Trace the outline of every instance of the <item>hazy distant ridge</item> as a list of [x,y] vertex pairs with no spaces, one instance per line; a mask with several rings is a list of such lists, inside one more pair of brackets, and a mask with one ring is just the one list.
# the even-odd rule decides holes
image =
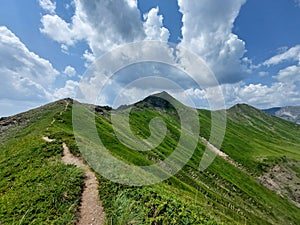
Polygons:
[[272,108],[264,110],[262,110],[272,115],[276,116],[285,120],[290,121],[295,123],[300,124],[300,106],[289,106],[285,107],[280,107]]

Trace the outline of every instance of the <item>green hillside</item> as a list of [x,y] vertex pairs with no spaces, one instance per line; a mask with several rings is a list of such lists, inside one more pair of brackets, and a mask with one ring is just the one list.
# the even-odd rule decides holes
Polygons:
[[[229,158],[218,156],[206,170],[199,172],[199,165],[206,146],[201,140],[201,136],[209,140],[211,125],[211,112],[206,110],[199,110],[200,134],[196,150],[186,165],[174,176],[158,184],[140,187],[117,184],[98,174],[100,184],[99,193],[104,206],[108,224],[300,224],[300,209],[296,205],[299,200],[295,191],[300,185],[297,181],[300,177],[300,126],[266,114],[248,105],[237,105],[226,111],[227,123],[225,138],[221,149]],[[67,166],[61,163],[60,158],[62,154],[61,144],[65,141],[75,155],[83,155],[86,160],[97,171],[97,158],[91,158],[87,152],[80,152],[76,145],[72,127],[72,101],[68,99],[59,101],[14,117],[1,119],[0,172],[0,224],[69,224],[75,222],[83,183],[83,171],[73,166]],[[91,105],[78,105],[81,119],[95,117],[97,130],[102,142],[112,155],[131,165],[150,165],[162,161],[172,154],[180,138],[182,128],[179,120],[179,116],[174,107],[166,101],[159,99],[160,95],[155,95],[131,106],[120,107],[119,112],[130,110],[130,127],[135,136],[144,139],[150,137],[149,123],[153,118],[160,117],[165,121],[167,130],[161,144],[151,151],[135,151],[118,140],[113,130],[110,115],[118,112],[106,107],[96,107],[94,112]],[[276,174],[273,169],[275,165],[284,168],[293,175],[288,186],[281,184],[279,190],[272,191],[260,183],[263,176],[271,171]],[[167,96],[175,105],[183,110],[188,110],[182,104]],[[48,143],[42,140],[42,136],[49,136],[57,141]],[[94,144],[83,138],[81,142],[91,148]],[[70,103],[65,111],[66,100]],[[275,193],[281,190],[282,195]],[[55,122],[50,124],[54,116]],[[225,113],[223,110],[215,113]],[[82,130],[83,134],[89,130]]]
[[[1,119],[0,150],[0,224],[69,224],[76,220],[75,215],[77,209],[79,205],[83,182],[83,171],[73,166],[67,166],[62,163],[60,158],[63,152],[62,147],[62,139],[57,139],[55,142],[47,143],[41,137],[47,133],[47,127],[51,124],[52,118],[58,116],[65,106],[65,101],[59,101],[40,108],[32,110],[16,116]],[[61,133],[66,140],[70,140],[70,136],[66,131],[56,126],[55,130]]]

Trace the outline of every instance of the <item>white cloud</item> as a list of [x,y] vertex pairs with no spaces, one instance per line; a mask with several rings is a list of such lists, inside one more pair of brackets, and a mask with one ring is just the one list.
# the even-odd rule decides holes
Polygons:
[[[220,8],[220,2],[208,0],[199,1],[195,0],[188,1],[178,0],[180,10],[183,14],[182,41],[180,45],[194,52],[204,59],[215,73],[221,85],[228,106],[243,102],[262,108],[267,107],[290,104],[299,104],[299,80],[295,77],[299,76],[297,66],[281,70],[275,77],[276,81],[271,85],[255,84],[246,84],[240,81],[248,74],[250,69],[255,69],[250,59],[244,57],[246,50],[244,41],[233,33],[234,22],[239,13],[241,7],[247,0],[225,0],[221,3],[225,6]],[[63,45],[62,50],[67,50],[69,46],[74,45],[80,40],[86,41],[90,49],[84,52],[83,57],[86,61],[86,66],[95,61],[96,57],[123,44],[143,40],[168,40],[170,34],[163,24],[163,16],[158,14],[158,8],[153,8],[144,16],[145,22],[141,20],[136,0],[117,0],[113,2],[108,0],[98,1],[92,1],[74,0],[75,13],[69,24],[57,15],[44,15],[41,20],[43,25],[41,32]],[[274,65],[287,60],[300,60],[298,45],[266,61],[263,65]],[[65,87],[55,90],[54,97],[58,98],[72,95],[78,84],[73,81],[67,81]],[[140,54],[147,53],[154,58],[160,58],[163,51],[157,51],[157,49],[151,48],[133,52],[129,57],[139,59]],[[135,87],[128,91],[131,100],[140,99],[147,91]],[[198,106],[205,103],[203,99],[204,90],[192,89],[186,91],[195,97],[201,96]],[[118,79],[119,85],[128,82],[132,77]],[[186,62],[178,55],[180,65],[184,66]],[[194,70],[199,70],[199,76],[203,75],[198,67],[188,66]],[[259,72],[259,76],[266,76],[267,72]],[[171,51],[167,57],[173,56]],[[216,97],[211,93],[210,98]],[[178,93],[177,97],[184,96]],[[125,62],[129,56],[124,57]],[[144,67],[144,72],[149,72]],[[122,7],[122,12],[118,11]]]
[[300,0],[294,0],[294,1],[296,5],[296,6],[300,7]]
[[25,46],[15,34],[6,27],[0,25],[0,76],[1,80],[0,85],[0,116],[7,116],[25,111],[43,104],[48,101],[53,100],[52,90],[54,82],[59,73],[56,69],[54,69],[51,63],[32,52]]
[[32,100],[34,101],[44,99],[50,99],[51,97],[50,90],[59,72],[55,70],[50,62],[29,51],[25,45],[7,28],[2,26],[0,29],[0,72],[1,76],[0,91],[0,95],[3,100],[5,98],[19,100]]
[[132,8],[137,8],[137,0],[126,0],[127,4]]
[[66,3],[64,6],[66,10],[68,10],[72,8],[74,8],[74,3],[72,0],[70,3]]
[[54,40],[65,45],[73,45],[80,40],[85,40],[96,57],[122,44],[135,41],[142,40],[145,38],[145,34],[142,22],[140,19],[140,13],[136,6],[136,1],[130,0],[119,0],[112,2],[110,0],[96,1],[92,1],[74,0],[75,8],[75,13],[69,24],[57,15],[44,15],[41,20],[43,25],[41,32],[47,35]]
[[159,8],[157,6],[156,8],[152,8],[148,13],[144,15],[144,19],[146,20],[144,23],[144,28],[147,38],[145,39],[153,40],[168,41],[170,34],[167,28],[163,27],[163,17],[162,15],[158,15]]
[[[269,108],[278,106],[293,105],[300,105],[300,90],[299,85],[291,84],[283,82],[275,82],[271,85],[255,84],[246,84],[243,82],[239,82],[234,84],[224,84],[220,85],[225,101],[227,108],[239,103],[245,103],[261,109]],[[101,98],[97,103],[101,105],[112,105],[116,94],[119,94],[118,99],[120,100],[113,106],[117,107],[121,104],[131,104],[141,100],[151,94],[165,90],[177,99],[188,105],[187,97],[189,97],[198,108],[215,109],[219,109],[224,107],[222,103],[218,101],[222,98],[216,93],[216,87],[209,87],[205,90],[192,88],[183,90],[159,88],[143,88],[135,86],[126,87],[123,91],[121,87],[113,85],[109,87],[112,93],[101,96]],[[123,93],[118,93],[121,89]]]
[[86,60],[85,65],[86,68],[91,64],[94,62],[95,62],[96,58],[95,55],[87,50],[86,49],[83,55],[83,58]]
[[270,85],[255,84],[243,85],[234,85],[233,87],[227,86],[225,90],[225,95],[227,98],[227,104],[232,105],[238,103],[246,103],[254,106],[260,108],[267,108],[279,106],[292,105],[300,105],[300,89],[296,85],[283,82],[275,82]]
[[53,96],[56,99],[60,99],[68,97],[73,98],[75,98],[76,92],[78,86],[78,82],[71,80],[67,80],[64,87],[60,88],[58,88],[54,91]]
[[80,38],[71,26],[71,24],[69,24],[57,15],[51,15],[47,14],[49,15],[44,15],[41,20],[42,24],[43,24],[43,28],[40,29],[41,32],[48,35],[49,36],[54,40],[65,45],[74,45],[76,41],[80,40]]
[[[295,84],[300,81],[300,66],[293,65],[279,71],[278,75],[274,77],[278,80],[278,81],[283,82],[290,84]],[[299,84],[299,90],[300,88],[300,83]]]
[[[243,82],[239,82],[234,84],[223,84],[220,86],[222,90],[225,100],[227,108],[239,103],[245,103],[251,105],[255,107],[264,109],[278,106],[293,105],[300,105],[300,91],[299,86],[283,82],[275,82],[270,85],[256,84],[246,84]],[[192,97],[192,98],[199,108],[209,108],[206,98],[212,99],[217,97],[213,95],[214,91],[210,90],[205,91],[197,89],[189,89],[185,91]]]
[[[55,83],[57,76],[61,74],[54,68],[50,62],[40,57],[28,49],[13,32],[6,27],[0,26],[0,76],[1,80],[0,85],[0,116],[7,116],[27,110],[31,108],[39,106],[46,103],[46,102],[67,97],[74,97],[76,88],[78,85],[77,81],[67,80],[63,88],[55,88]],[[76,70],[70,66],[66,66],[64,73],[69,76],[73,76],[76,74]]]
[[279,54],[272,57],[264,62],[263,65],[268,66],[276,65],[289,60],[295,61],[299,61],[297,62],[300,63],[300,45],[297,45]]
[[[119,0],[112,2],[109,0],[104,0],[100,2],[95,0],[91,1],[75,0],[74,3],[75,9],[75,13],[70,22],[70,24],[57,15],[44,15],[41,19],[42,25],[41,32],[45,34],[65,47],[61,50],[65,51],[67,46],[71,46],[82,40],[86,41],[89,46],[90,50],[85,51],[83,56],[86,60],[86,66],[90,64],[97,57],[123,44],[145,40],[156,40],[167,41],[169,37],[170,33],[163,25],[163,16],[158,14],[158,8],[152,8],[146,16],[146,21],[144,23],[140,17],[140,13],[138,9],[136,0]],[[121,7],[122,12],[118,11]]]
[[261,65],[268,67],[278,65],[285,62],[294,62],[298,64],[288,66],[278,71],[277,75],[272,77],[277,81],[268,87],[266,86],[258,88],[262,91],[263,96],[259,99],[261,100],[269,98],[273,100],[267,103],[272,106],[293,105],[300,105],[300,45],[296,45],[295,47],[282,49],[281,53],[274,56],[262,63]]
[[39,4],[41,8],[48,12],[52,14],[54,14],[56,9],[56,2],[52,2],[51,0],[39,0]]
[[183,38],[180,44],[185,47],[194,52],[204,59],[215,73],[220,82],[231,83],[236,82],[242,79],[248,71],[242,60],[243,56],[246,51],[244,41],[242,40],[236,35],[232,33],[234,22],[239,13],[241,7],[247,0],[225,0],[221,2],[220,1],[204,0],[200,1],[196,0],[187,1],[183,0],[178,0],[180,10],[183,15],[182,21],[183,23],[182,32]]
[[[63,98],[67,96],[73,96],[76,88],[77,82],[73,81],[67,81],[64,87],[59,89],[55,88],[55,83],[56,79],[60,74],[52,65],[48,60],[42,58],[28,49],[15,34],[6,27],[0,25],[0,76],[1,80],[0,85],[0,116],[6,116],[21,112],[59,98]],[[67,66],[64,71],[65,75],[72,76],[76,75],[76,70],[72,66]]]
[[77,72],[76,71],[74,67],[73,69],[73,67],[68,65],[67,67],[66,65],[64,72],[63,73],[70,77],[74,77],[75,76]]

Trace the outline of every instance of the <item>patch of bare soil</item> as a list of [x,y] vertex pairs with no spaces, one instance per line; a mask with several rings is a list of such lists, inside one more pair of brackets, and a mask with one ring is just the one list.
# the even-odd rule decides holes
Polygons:
[[98,182],[94,172],[84,163],[82,159],[74,156],[69,150],[69,149],[65,143],[63,143],[64,154],[61,160],[66,164],[71,164],[76,166],[85,170],[85,185],[84,190],[82,194],[81,205],[79,211],[79,218],[76,224],[81,225],[100,225],[104,224],[105,220],[104,210],[101,204],[98,193]]
[[212,151],[214,152],[221,157],[236,167],[245,172],[248,173],[247,169],[241,164],[232,159],[231,157],[213,145],[209,142],[203,137],[200,138],[203,143]]
[[55,139],[51,139],[48,137],[42,137],[43,140],[47,142],[53,142],[54,140]]
[[272,168],[262,176],[260,177],[259,178],[260,183],[264,185],[266,187],[279,195],[288,197],[296,206],[300,208],[300,179],[299,174],[297,177],[297,172],[296,172],[290,168],[292,164],[293,165],[297,167],[300,163],[295,162],[291,162],[291,163],[281,165],[277,165]]

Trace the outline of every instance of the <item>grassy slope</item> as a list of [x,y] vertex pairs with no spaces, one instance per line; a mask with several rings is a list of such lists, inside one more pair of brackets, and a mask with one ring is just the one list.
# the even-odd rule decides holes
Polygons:
[[[26,122],[17,127],[12,126],[5,132],[0,135],[1,142],[0,149],[0,224],[69,224],[76,219],[75,216],[79,201],[83,183],[83,171],[72,166],[67,166],[61,163],[60,158],[62,154],[62,139],[58,139],[54,142],[50,143],[46,143],[41,138],[46,132],[46,128],[51,122],[53,117],[58,115],[63,110],[65,105],[63,101],[59,101],[21,115],[22,118],[26,118]],[[59,129],[53,125],[47,133],[54,133]],[[66,135],[66,139],[69,139]]]
[[[229,118],[225,140],[222,149],[236,160],[244,165],[251,173],[246,173],[235,167],[223,159],[218,157],[206,171],[198,172],[199,163],[205,147],[200,143],[189,163],[175,176],[160,184],[142,188],[135,188],[114,184],[102,178],[100,190],[107,213],[113,224],[123,224],[118,219],[130,221],[135,219],[139,220],[135,224],[148,224],[154,221],[158,224],[191,224],[225,222],[223,223],[254,224],[299,224],[300,220],[299,216],[300,210],[285,198],[280,197],[261,185],[255,177],[280,160],[284,156],[298,160],[299,138],[299,127],[281,120],[266,115],[257,110],[247,106],[239,106],[238,109],[233,109],[228,112]],[[179,126],[175,116],[171,116],[170,111],[160,112],[154,110],[149,107],[141,109],[137,106],[131,114],[131,123],[133,132],[144,138],[150,135],[146,123],[156,116],[162,116],[166,122],[169,132],[163,143],[150,153],[133,151],[122,145],[114,136],[109,119],[101,116],[97,117],[99,133],[103,142],[112,153],[127,162],[139,165],[149,165],[149,159],[153,161],[162,160],[172,152],[171,146],[176,146]],[[209,111],[201,111],[201,135],[208,137],[210,129]],[[127,206],[133,208],[130,213],[123,209],[120,201],[128,202]],[[198,221],[191,221],[192,218],[202,218]],[[144,215],[147,219],[143,217],[139,219],[139,215]],[[183,211],[188,213],[183,215]]]
[[[225,138],[221,149],[235,160],[245,166],[249,171],[257,176],[260,175],[273,165],[276,164],[284,158],[288,160],[289,159],[300,160],[300,126],[297,125],[267,114],[247,105],[237,105],[227,111],[228,118]],[[209,117],[209,112],[205,111],[201,111],[201,116],[200,118],[204,128],[201,132],[201,135],[208,137],[210,124]]]
[[[286,199],[275,194],[258,183],[255,178],[283,157],[299,160],[299,127],[292,124],[261,113],[254,109],[243,105],[229,110],[227,131],[222,150],[228,154],[235,160],[241,163],[248,169],[249,173],[243,172],[218,156],[208,169],[203,172],[199,172],[198,168],[204,149],[203,144],[199,142],[198,147],[188,164],[175,176],[159,184],[140,188],[136,188],[112,183],[99,175],[100,183],[99,191],[108,217],[108,224],[177,224],[214,224],[222,222],[229,224],[299,224],[300,220],[299,216],[300,210]],[[4,142],[1,146],[0,159],[0,174],[2,182],[0,182],[0,222],[17,223],[24,217],[25,223],[34,219],[38,223],[46,218],[52,221],[70,221],[74,218],[74,214],[78,201],[83,172],[73,167],[62,165],[59,160],[61,153],[60,142],[65,141],[70,146],[73,153],[80,154],[73,140],[71,123],[72,113],[70,109],[61,116],[57,113],[63,109],[63,104],[57,104],[42,115],[44,119],[25,129],[20,133],[12,135],[17,137]],[[160,112],[149,107],[145,109],[137,108],[131,114],[131,128],[136,135],[144,138],[149,136],[148,121],[157,116],[162,116],[168,126],[168,134],[163,143],[151,152],[136,152],[122,145],[116,138],[113,133],[108,115],[109,111],[96,115],[97,127],[102,140],[115,156],[122,158],[125,162],[141,165],[148,165],[158,160],[162,160],[172,152],[172,146],[176,146],[180,132],[176,114],[170,109]],[[210,130],[210,112],[201,109],[200,113],[201,129],[201,135],[208,138]],[[43,132],[59,141],[46,146],[41,139]],[[47,133],[45,129],[51,121],[54,114],[58,120],[63,120],[63,123],[55,123]],[[7,205],[8,200],[22,193],[28,193],[17,200]],[[66,190],[71,192],[67,194],[70,198],[64,198]],[[32,161],[25,161],[28,157]],[[18,187],[16,180],[20,183]],[[28,173],[30,178],[28,182]]]

